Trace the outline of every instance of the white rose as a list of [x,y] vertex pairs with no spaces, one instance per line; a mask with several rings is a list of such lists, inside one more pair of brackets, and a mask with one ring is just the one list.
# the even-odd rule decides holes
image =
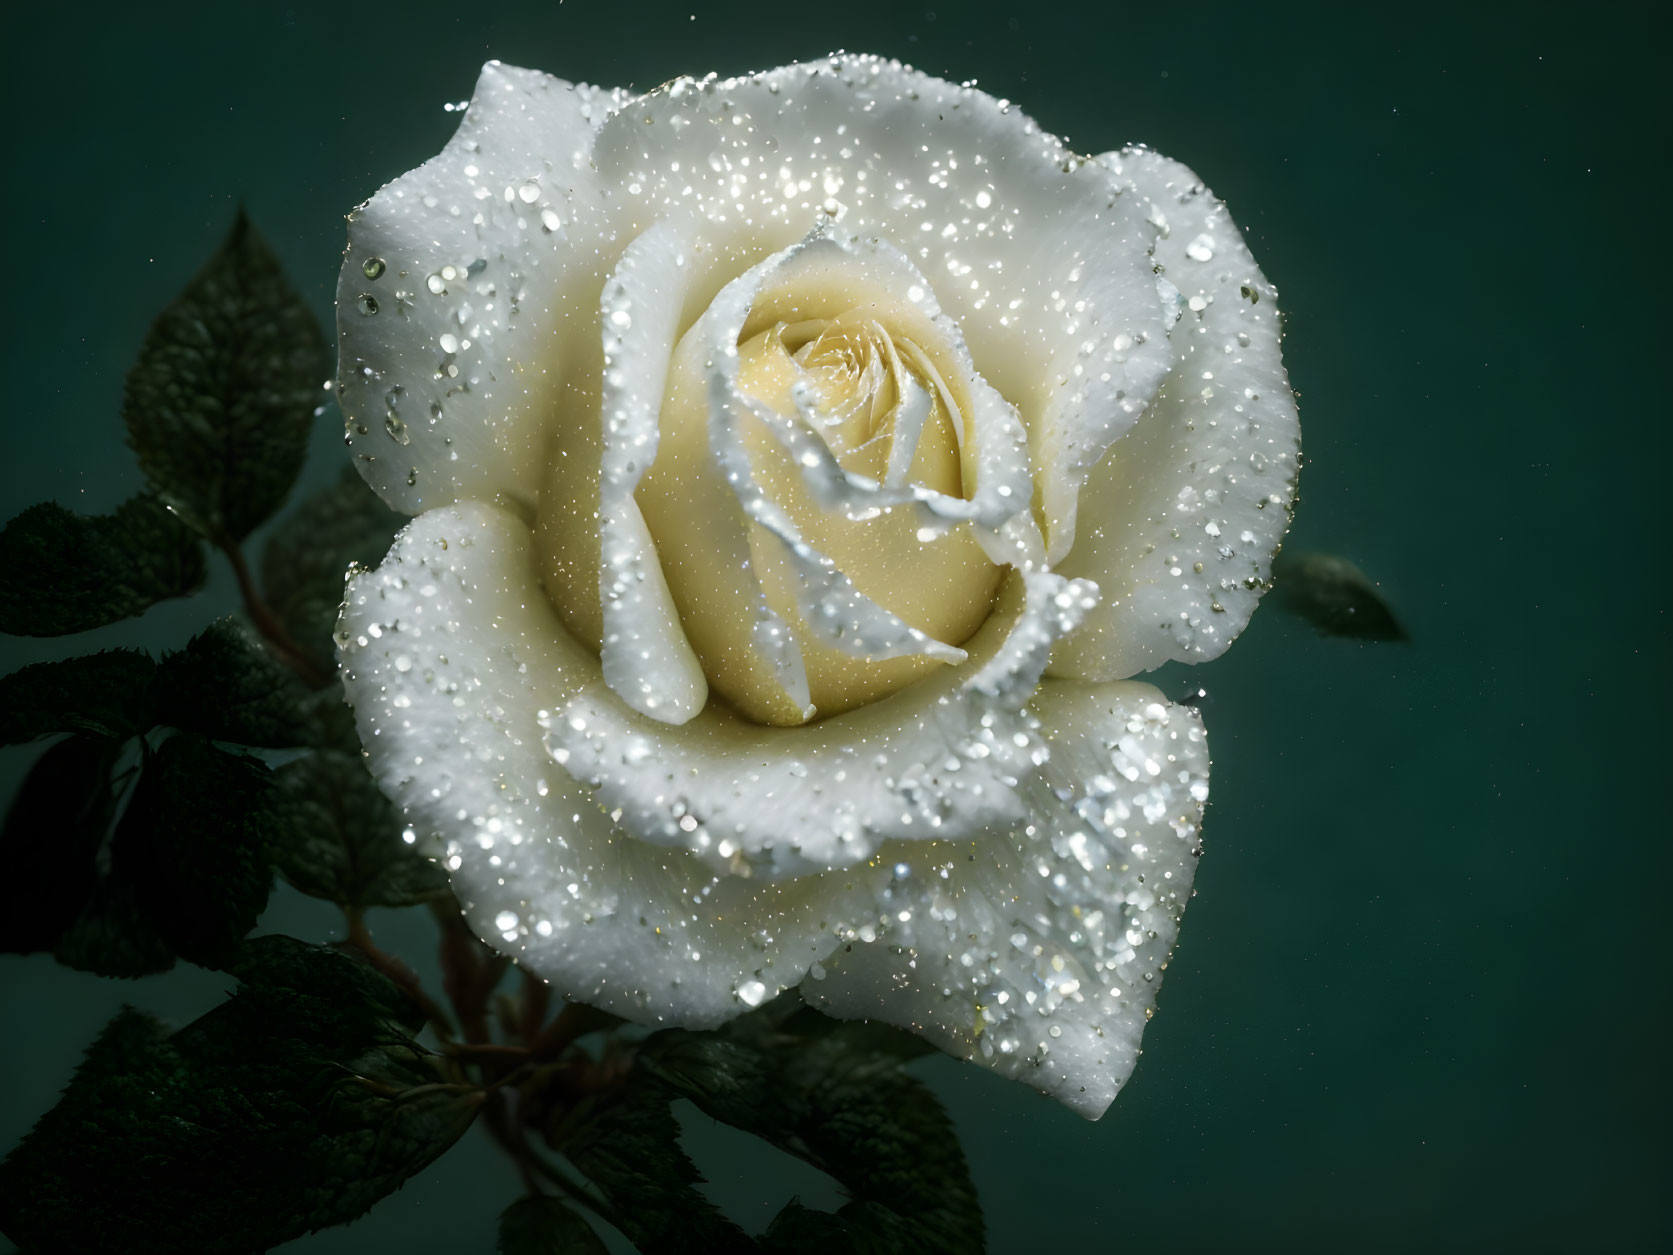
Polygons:
[[640,97],[489,63],[453,141],[355,212],[339,292],[342,403],[356,464],[389,505],[415,516],[380,567],[351,579],[339,634],[344,682],[375,774],[452,882],[479,933],[569,996],[645,1024],[715,1025],[791,987],[830,1013],[900,1024],[1096,1118],[1131,1071],[1191,886],[1209,765],[1198,715],[1127,677],[1165,662],[1217,656],[1249,620],[1286,524],[1297,465],[1297,417],[1280,359],[1275,300],[1224,208],[1187,169],[1141,148],[1082,160],[1007,103],[871,57],[839,57],[728,82],[680,80]]

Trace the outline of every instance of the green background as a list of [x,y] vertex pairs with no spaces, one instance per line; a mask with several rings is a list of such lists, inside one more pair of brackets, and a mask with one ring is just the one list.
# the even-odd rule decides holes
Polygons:
[[[1320,640],[1268,607],[1225,659],[1162,684],[1204,683],[1215,777],[1198,888],[1136,1078],[1103,1121],[1090,1125],[1020,1087],[941,1058],[919,1065],[953,1110],[983,1196],[994,1251],[1655,1247],[1668,1235],[1669,825],[1664,814],[1666,643],[1666,113],[1642,8],[1405,6],[758,4],[722,11],[633,2],[454,3],[36,8],[8,18],[4,457],[0,457],[0,516],[44,498],[103,511],[138,486],[118,417],[122,376],[151,318],[212,249],[241,199],[327,320],[347,209],[441,147],[484,59],[495,57],[579,79],[647,88],[681,72],[740,72],[841,48],[887,53],[1011,99],[1084,152],[1140,140],[1190,163],[1227,202],[1282,296],[1307,457],[1293,545],[1345,553],[1378,579],[1415,639],[1404,647]],[[124,999],[184,1019],[215,1003],[224,979],[193,970],[122,984],[4,957],[0,1148],[49,1107],[81,1047]],[[477,1134],[359,1224],[284,1247],[298,1252],[489,1251],[494,1213],[517,1194],[513,1172]],[[759,1224],[795,1189],[830,1198],[806,1170],[694,1117],[688,1135],[727,1205]],[[3,668],[119,642],[172,646],[235,599],[221,566],[202,596],[74,641],[0,641]],[[330,911],[278,896],[267,925],[324,940]],[[426,924],[373,914],[380,940],[423,964],[432,945]],[[333,431],[319,431],[308,476],[322,481],[344,456]],[[0,774],[8,796],[30,755],[8,750]]]

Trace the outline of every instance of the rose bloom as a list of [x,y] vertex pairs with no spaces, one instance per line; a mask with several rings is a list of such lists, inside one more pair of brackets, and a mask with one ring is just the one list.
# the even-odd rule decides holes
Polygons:
[[380,568],[351,576],[339,631],[343,681],[375,776],[408,817],[408,838],[443,862],[473,927],[564,994],[646,1025],[714,1026],[790,988],[831,1014],[892,1022],[1098,1117],[1131,1072],[1191,887],[1210,763],[1198,714],[1129,677],[1166,662],[1218,656],[1249,620],[1287,523],[1297,467],[1298,421],[1280,358],[1276,299],[1223,206],[1186,167],[1139,148],[1082,159],[1008,103],[872,57],[844,56],[728,81],[682,79],[640,96],[490,62],[448,147],[354,212],[339,292],[340,398],[356,465],[385,502],[413,516]]

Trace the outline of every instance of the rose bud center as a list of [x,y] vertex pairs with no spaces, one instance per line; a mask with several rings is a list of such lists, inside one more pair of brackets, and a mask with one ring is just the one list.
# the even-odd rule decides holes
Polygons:
[[[791,452],[772,430],[769,415],[811,427],[847,474],[881,485],[912,484],[955,497],[963,497],[961,407],[930,356],[912,340],[894,337],[862,308],[829,318],[774,323],[756,332],[748,325],[739,346],[738,390],[752,405],[741,432],[754,477],[807,543],[831,560],[860,593],[934,639],[957,647],[979,628],[989,613],[1003,570],[990,561],[965,524],[937,527],[915,503],[850,512],[821,504]],[[713,690],[760,722],[784,724],[803,721],[749,649],[753,590],[715,565],[716,548],[705,543],[708,510],[722,504],[707,492],[694,491],[699,481],[711,480],[734,513],[740,508],[708,461],[707,379],[678,352],[664,405],[661,451],[637,493],[684,627]],[[778,538],[757,523],[750,523],[751,572],[770,605],[795,635],[807,674],[811,702],[822,717],[871,702],[944,663],[923,654],[881,659],[858,656],[820,638],[798,609],[796,575]]]
[[[810,549],[851,582],[851,589],[927,637],[932,648],[880,657],[859,632],[847,632],[847,605],[842,595],[819,602],[820,628],[807,622],[808,600],[783,536],[749,517],[736,482],[715,450],[714,352],[701,319],[681,336],[670,361],[658,421],[656,456],[633,492],[682,629],[711,692],[757,723],[792,725],[863,706],[962,656],[958,650],[987,620],[1006,569],[993,564],[966,523],[938,517],[913,497],[918,491],[964,500],[975,487],[975,459],[965,425],[970,403],[957,354],[933,321],[911,306],[837,284],[783,287],[758,299],[737,338],[736,386],[722,417],[733,426],[754,486]],[[599,649],[597,494],[581,473],[599,454],[583,428],[561,439],[538,523],[546,588],[570,632]],[[760,641],[763,603],[792,636],[806,674],[809,709],[790,697]],[[821,492],[809,432],[846,480],[841,501]],[[577,398],[590,410],[597,393]]]

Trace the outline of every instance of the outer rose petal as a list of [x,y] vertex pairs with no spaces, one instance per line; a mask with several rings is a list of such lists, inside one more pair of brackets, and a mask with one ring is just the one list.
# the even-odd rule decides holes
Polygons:
[[[461,127],[439,155],[385,187],[350,216],[348,247],[338,285],[339,394],[357,467],[388,504],[409,514],[462,498],[535,500],[544,471],[546,432],[561,374],[561,325],[592,260],[578,256],[565,237],[577,214],[591,215],[597,191],[588,162],[594,129],[622,95],[491,62],[485,66]],[[597,311],[597,282],[584,294],[583,307]],[[595,337],[583,350],[597,356]]]
[[875,1018],[917,1031],[944,1049],[1043,1090],[1088,1118],[1101,1116],[1136,1063],[1141,1038],[1187,901],[1200,847],[1198,827],[1207,795],[1208,755],[1196,712],[1168,704],[1154,688],[1134,682],[1089,686],[1047,682],[1032,702],[1052,758],[1025,792],[1034,824],[1005,841],[936,848],[944,862],[890,885],[887,933],[874,944],[841,950],[803,986],[804,997],[840,1016]]
[[868,866],[776,884],[719,876],[691,855],[628,839],[585,789],[552,761],[543,748],[539,714],[586,687],[604,691],[599,661],[565,632],[540,588],[528,527],[505,511],[471,502],[422,514],[401,533],[381,567],[352,578],[338,632],[344,683],[373,774],[403,812],[421,848],[442,860],[473,927],[563,992],[641,1023],[716,1024],[795,984],[847,934],[874,929],[887,870]]
[[1104,597],[1080,630],[1054,652],[1052,674],[1098,681],[1125,677],[1175,659],[1197,662],[1218,656],[1245,627],[1270,577],[1270,564],[1289,523],[1300,454],[1297,410],[1280,357],[1280,323],[1275,291],[1262,275],[1225,208],[1186,167],[1147,150],[1131,149],[1098,158],[1149,200],[1166,233],[1155,249],[1165,282],[1175,290],[1179,320],[1170,334],[1180,360],[1142,423],[1115,444],[1087,482],[1075,546],[1056,569],[1097,581]]
[[599,492],[601,655],[606,682],[634,709],[669,723],[682,723],[703,708],[709,687],[682,626],[650,533],[633,492],[656,455],[663,391],[681,310],[690,232],[670,219],[659,223],[629,245],[604,288],[601,306],[603,333],[602,411],[604,423]]
[[1028,820],[1027,801],[1013,783],[1042,751],[1023,713],[1055,644],[1094,603],[1092,589],[1040,572],[1014,578],[1006,598],[971,644],[972,663],[940,673],[861,708],[809,725],[780,729],[752,723],[712,706],[681,728],[668,728],[633,714],[598,690],[581,690],[543,719],[553,756],[589,786],[630,835],[645,842],[686,847],[723,873],[777,879],[851,865],[872,857],[885,842],[1002,836]]
[[[875,1017],[911,1027],[948,1049],[1034,1085],[1089,1116],[1100,1114],[1131,1067],[1143,1021],[1188,891],[1206,777],[1206,752],[1194,712],[1164,705],[1148,686],[1044,684],[1012,736],[1020,738],[1013,834],[972,841],[885,842],[861,865],[774,883],[716,874],[692,854],[633,840],[540,747],[541,710],[578,689],[606,695],[597,659],[567,636],[539,588],[528,529],[507,512],[468,503],[427,512],[402,532],[381,568],[352,579],[339,631],[344,682],[375,777],[403,810],[420,847],[444,860],[473,927],[568,994],[643,1023],[715,1024],[809,977],[803,993],[838,1014]],[[1026,622],[986,664],[997,684],[1051,639]],[[688,731],[644,719],[645,728],[674,736]]]

